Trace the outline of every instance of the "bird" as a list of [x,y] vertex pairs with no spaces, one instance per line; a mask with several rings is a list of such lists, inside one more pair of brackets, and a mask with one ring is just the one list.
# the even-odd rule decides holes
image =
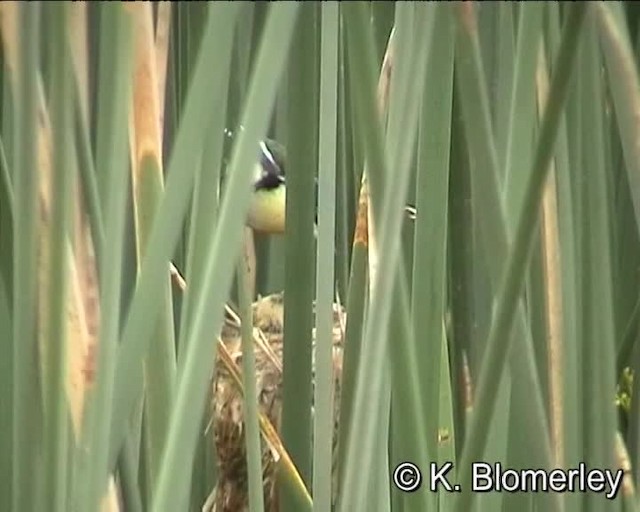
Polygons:
[[[275,140],[266,138],[259,142],[259,156],[254,168],[253,181],[253,193],[250,203],[246,224],[256,233],[271,235],[281,235],[285,233],[286,223],[286,175],[285,171],[286,159],[286,150],[284,146]],[[318,180],[314,176],[315,188],[315,211],[314,234],[317,237]],[[416,208],[410,205],[405,205],[405,211],[409,219],[416,220]]]
[[248,212],[246,224],[255,232],[265,234],[283,234],[285,230],[286,192],[285,167],[286,151],[284,147],[276,141],[271,139],[264,139],[259,142],[259,157],[254,167],[253,184],[253,191]]

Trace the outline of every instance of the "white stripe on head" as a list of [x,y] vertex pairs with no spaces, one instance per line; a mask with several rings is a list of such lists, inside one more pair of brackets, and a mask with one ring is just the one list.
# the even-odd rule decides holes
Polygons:
[[271,163],[272,163],[275,168],[279,168],[272,154],[263,140],[260,141],[260,146],[263,153]]

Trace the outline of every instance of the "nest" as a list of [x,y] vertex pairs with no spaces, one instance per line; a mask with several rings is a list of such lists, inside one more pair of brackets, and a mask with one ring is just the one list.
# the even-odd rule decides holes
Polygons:
[[[220,360],[218,359],[212,385],[211,415],[218,465],[218,479],[216,487],[212,493],[212,512],[241,512],[249,510],[245,434],[243,411],[244,397]],[[282,394],[283,314],[283,294],[279,293],[261,298],[253,304],[253,325],[264,335],[265,345],[253,344],[256,364],[256,382],[259,411],[267,417],[278,433],[280,429]],[[343,308],[334,303],[333,354],[334,380],[334,426],[338,424],[340,384],[342,369],[343,335],[346,315]],[[265,511],[278,512],[278,501],[276,479],[276,462],[269,446],[261,435],[263,486]],[[226,322],[222,330],[221,338],[238,367],[242,368],[241,337],[239,327],[232,322]],[[334,428],[334,449],[337,441],[337,428]]]

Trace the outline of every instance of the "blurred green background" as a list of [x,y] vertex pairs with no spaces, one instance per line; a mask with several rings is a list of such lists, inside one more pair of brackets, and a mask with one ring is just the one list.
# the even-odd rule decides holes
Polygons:
[[[0,6],[1,55],[0,172],[0,511],[209,511],[221,484],[221,457],[215,446],[216,399],[211,380],[222,366],[233,377],[243,412],[236,429],[238,504],[216,503],[216,510],[357,511],[636,510],[640,427],[637,400],[640,320],[640,84],[638,74],[640,9],[632,2],[193,2],[189,3],[3,2]],[[599,493],[471,492],[471,461],[499,462],[510,468],[574,468],[580,461],[597,468],[625,469],[624,485],[614,501]],[[286,146],[286,233],[278,235],[252,233],[245,225],[259,141],[268,136]],[[258,402],[265,392],[258,333],[250,304],[260,297],[284,291],[277,386],[282,415],[274,432]],[[230,321],[225,303],[240,316],[243,359],[231,362],[217,336]],[[455,462],[448,479],[463,486],[461,493],[429,492],[428,464]],[[393,485],[394,468],[409,460],[424,470],[421,489],[407,494]],[[337,369],[333,354],[334,302],[346,310]],[[276,479],[277,500],[264,490]]]

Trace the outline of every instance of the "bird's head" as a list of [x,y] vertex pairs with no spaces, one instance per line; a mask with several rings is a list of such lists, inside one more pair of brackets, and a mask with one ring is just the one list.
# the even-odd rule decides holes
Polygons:
[[[255,232],[266,234],[281,234],[285,233],[286,191],[285,171],[286,153],[284,146],[271,139],[265,139],[259,143],[259,157],[254,168],[253,187],[253,192],[246,223]],[[416,210],[411,206],[406,206],[405,211],[409,218],[415,220]],[[317,191],[318,184],[316,179],[315,203],[316,223],[317,221]]]

